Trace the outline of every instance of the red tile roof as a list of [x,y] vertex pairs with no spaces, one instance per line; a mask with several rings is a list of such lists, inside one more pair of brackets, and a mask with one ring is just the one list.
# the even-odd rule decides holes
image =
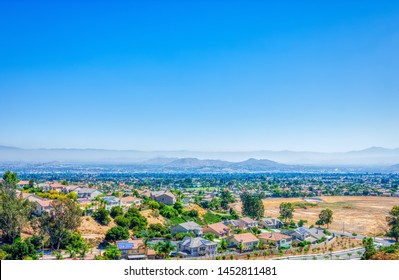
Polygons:
[[240,234],[237,234],[233,235],[233,239],[237,242],[241,242],[245,243],[250,242],[254,242],[259,241],[259,239],[251,233],[244,233]]
[[288,239],[292,238],[290,236],[274,232],[276,233],[263,233],[258,235],[258,238],[261,239],[271,241],[280,241],[284,239]]

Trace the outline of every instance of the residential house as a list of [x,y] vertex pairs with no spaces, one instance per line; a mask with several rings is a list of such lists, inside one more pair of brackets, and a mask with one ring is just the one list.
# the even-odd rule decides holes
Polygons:
[[86,198],[90,200],[92,200],[98,196],[102,194],[103,193],[97,190],[98,189],[88,188],[80,188],[80,187],[74,190],[78,195],[78,198]]
[[53,200],[44,199],[35,195],[31,194],[26,194],[22,192],[20,195],[24,198],[35,204],[34,214],[38,216],[41,216],[44,211],[47,212],[51,209],[50,205]]
[[203,234],[201,226],[200,226],[196,223],[191,221],[189,222],[183,223],[175,226],[171,228],[171,234],[173,235],[176,233],[187,233],[192,232],[197,236],[199,236]]
[[277,229],[283,227],[283,223],[278,219],[274,218],[261,218],[259,221],[259,226],[260,226],[267,229]]
[[147,259],[147,252],[146,247],[142,239],[138,239],[134,240],[126,240],[116,241],[116,245],[118,249],[121,253],[121,258],[130,260]]
[[156,251],[152,249],[147,249],[147,259],[153,260],[151,259],[156,259]]
[[230,227],[234,229],[238,229],[240,224],[239,224],[238,220],[226,220],[222,222],[224,223],[223,224]]
[[211,233],[215,235],[216,237],[220,238],[224,238],[228,236],[232,233],[233,230],[222,222],[218,222],[220,223],[209,224],[208,226],[204,227],[203,232],[206,233]]
[[79,188],[79,186],[73,185],[69,186],[63,186],[62,191],[63,193],[67,194],[74,191],[78,188]]
[[277,248],[288,248],[292,246],[292,242],[293,238],[290,236],[275,232],[271,233],[267,232],[268,233],[262,233],[258,235],[259,240],[264,244],[268,244],[273,243],[275,244]]
[[92,201],[86,198],[78,198],[77,201],[79,203],[80,207],[84,214],[85,215],[91,215],[94,210],[97,209],[97,205],[92,203]]
[[244,230],[250,229],[256,227],[258,227],[258,222],[248,217],[244,217],[237,220],[240,228]]
[[26,186],[29,186],[29,181],[25,180],[26,181],[20,181],[17,183],[17,187],[21,189],[22,188]]
[[155,192],[152,192],[150,197],[159,203],[162,203],[167,205],[171,205],[175,204],[176,200],[175,195],[168,191],[159,191]]
[[240,244],[242,244],[242,250],[245,251],[253,250],[253,248],[258,246],[259,240],[254,234],[250,233],[244,233],[240,234],[235,234],[227,238],[228,244],[235,247],[239,248]]
[[141,196],[145,196],[149,198],[151,197],[151,191],[146,189],[146,190],[139,191],[139,193]]
[[111,210],[112,208],[117,206],[122,207],[122,204],[121,199],[113,196],[106,196],[102,198],[105,202],[105,209],[107,210]]
[[304,227],[309,233],[311,238],[312,238],[316,241],[310,240],[308,240],[309,238],[306,240],[314,243],[315,243],[323,238],[326,240],[329,240],[333,238],[335,236],[333,235],[328,235],[324,233],[324,229],[320,228],[313,227],[313,228]]
[[122,208],[127,209],[134,205],[137,209],[138,208],[140,207],[142,203],[142,199],[134,196],[127,196],[122,198],[121,197]]
[[18,190],[16,191],[16,195],[23,198],[23,199],[27,199],[29,200],[28,198],[32,196],[34,196],[38,198],[39,200],[40,198],[34,194],[30,193],[26,193],[22,191]]
[[186,236],[182,241],[178,243],[178,255],[181,257],[191,257],[210,256],[210,257],[216,254],[217,250],[217,243],[210,241],[200,237],[190,237]]
[[306,229],[304,227],[300,227],[300,228],[289,230],[290,229],[285,229],[281,230],[281,233],[289,236],[293,237],[293,240],[300,241],[304,241],[308,238],[310,237],[310,232]]
[[62,192],[64,187],[66,186],[58,182],[53,182],[49,184],[48,183],[47,190],[48,191],[55,191]]
[[51,208],[51,204],[53,201],[54,200],[41,199],[36,201],[36,208],[34,212],[35,215],[40,216],[41,216],[43,212],[49,212]]
[[41,183],[37,184],[37,187],[43,190],[44,191],[48,191],[50,187],[49,183]]

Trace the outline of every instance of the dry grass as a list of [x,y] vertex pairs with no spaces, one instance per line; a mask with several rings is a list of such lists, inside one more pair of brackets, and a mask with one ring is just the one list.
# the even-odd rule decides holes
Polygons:
[[78,228],[78,232],[82,234],[83,238],[88,239],[103,239],[105,235],[105,234],[108,230],[116,225],[112,219],[110,223],[109,224],[105,226],[101,225],[97,222],[90,216],[85,216],[87,217],[82,217],[82,223],[80,227]]
[[[307,209],[295,208],[294,221],[298,221],[301,219],[307,220],[309,225],[314,224],[318,219],[318,215],[322,209],[329,208],[333,210],[334,214],[334,220],[329,229],[340,230],[344,229],[347,232],[355,232],[361,234],[370,235],[386,233],[387,228],[385,219],[390,209],[395,205],[399,205],[399,198],[393,197],[353,197],[339,196],[335,197],[330,196],[326,197],[321,197],[322,201],[315,207],[308,207]],[[275,217],[279,216],[279,205],[283,202],[303,202],[302,198],[274,198],[263,200],[265,208],[265,217],[270,216]],[[239,213],[241,213],[241,203],[236,203],[231,206]]]
[[153,210],[150,209],[146,210],[141,211],[141,214],[145,217],[147,218],[149,226],[151,224],[156,224],[161,223],[159,224],[165,225],[166,222],[164,218],[160,215],[157,216],[159,217],[154,217],[154,213]]
[[183,208],[185,209],[183,210],[188,211],[192,209],[197,210],[200,217],[201,217],[208,212],[203,208],[200,206],[196,204],[190,204],[187,206]]

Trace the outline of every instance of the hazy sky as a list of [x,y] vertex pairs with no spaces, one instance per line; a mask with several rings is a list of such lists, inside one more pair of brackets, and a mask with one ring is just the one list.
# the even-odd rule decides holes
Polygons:
[[151,150],[169,150],[184,149],[218,151],[254,150],[262,149],[281,150],[343,151],[374,146],[399,147],[399,1],[299,1],[244,1],[17,1],[0,2],[0,145],[27,147],[105,148]]

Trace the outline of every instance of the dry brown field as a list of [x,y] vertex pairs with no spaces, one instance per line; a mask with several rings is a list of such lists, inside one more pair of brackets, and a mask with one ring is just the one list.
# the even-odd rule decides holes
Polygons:
[[[317,203],[316,207],[306,207],[308,209],[296,208],[294,214],[294,221],[296,222],[303,219],[308,221],[307,225],[315,224],[318,219],[318,215],[322,209],[329,208],[334,211],[333,222],[330,226],[330,229],[349,232],[355,232],[359,234],[372,236],[385,233],[387,229],[385,218],[390,210],[394,205],[399,205],[399,197],[360,197],[338,196],[322,196],[322,202]],[[265,208],[265,217],[275,217],[279,216],[279,205],[283,202],[305,202],[300,198],[271,198],[263,200]],[[235,203],[231,206],[241,215],[241,203]],[[310,202],[315,203],[315,201]]]

